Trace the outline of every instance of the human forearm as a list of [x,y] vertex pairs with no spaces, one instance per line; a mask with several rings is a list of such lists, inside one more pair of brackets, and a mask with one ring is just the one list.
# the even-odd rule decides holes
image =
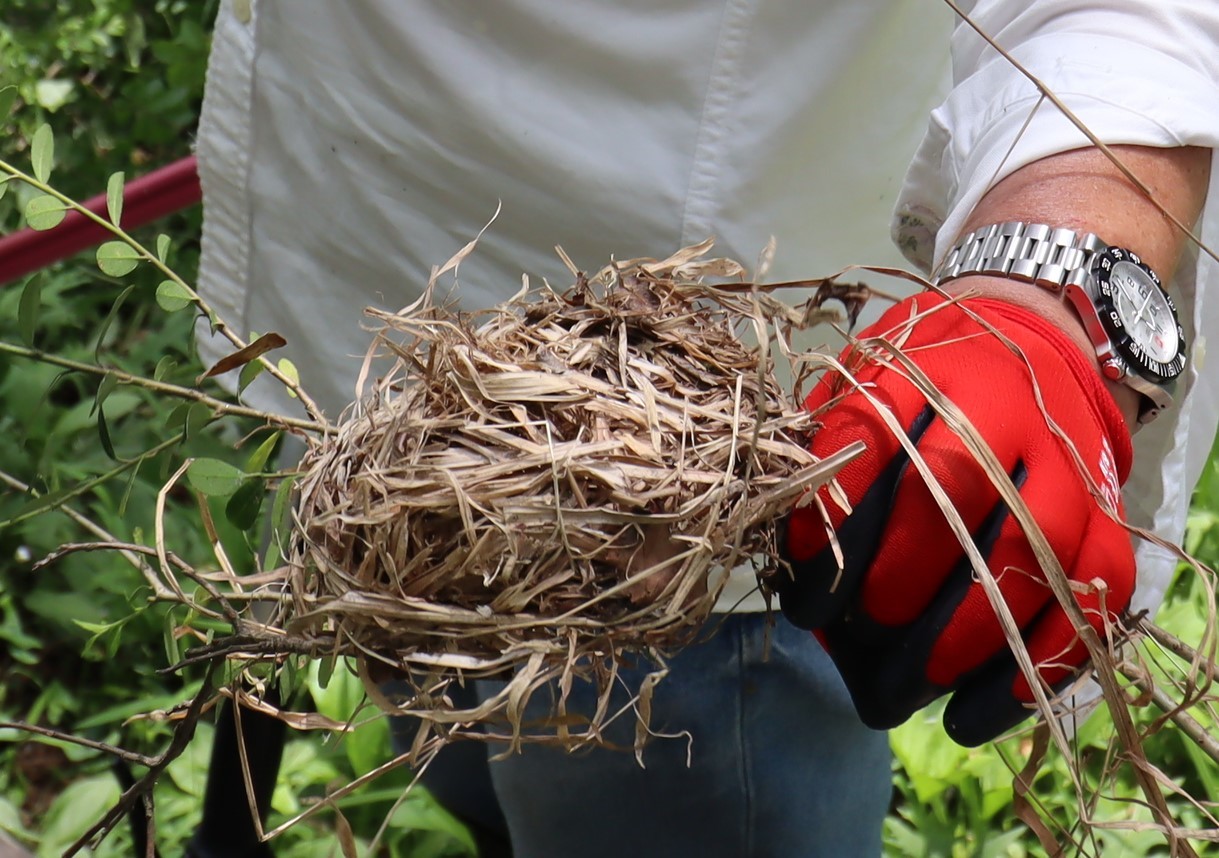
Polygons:
[[[1040,223],[1098,234],[1106,243],[1132,248],[1168,283],[1189,238],[1098,149],[1080,149],[1051,156],[1033,163],[1009,175],[988,192],[971,213],[961,234],[989,224],[1013,221]],[[1165,148],[1114,145],[1113,151],[1152,192],[1154,199],[1183,224],[1193,224],[1202,208],[1210,169],[1211,151],[1197,147]],[[1032,285],[1001,277],[969,276],[950,282],[944,287],[951,295],[969,291],[1024,306],[1065,330],[1093,360],[1095,355],[1077,315],[1055,295]],[[1137,425],[1138,396],[1126,386],[1110,382],[1109,387],[1131,426]]]

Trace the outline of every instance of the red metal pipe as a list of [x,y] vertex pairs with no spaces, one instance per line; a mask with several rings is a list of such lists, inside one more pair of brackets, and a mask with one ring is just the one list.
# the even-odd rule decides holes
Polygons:
[[[9,282],[112,238],[109,232],[77,211],[71,211],[59,225],[50,230],[38,231],[26,228],[0,239],[0,285]],[[194,156],[189,156],[131,181],[125,184],[121,225],[126,232],[201,201],[201,190]],[[103,217],[107,216],[106,196],[103,192],[82,204],[91,211]]]

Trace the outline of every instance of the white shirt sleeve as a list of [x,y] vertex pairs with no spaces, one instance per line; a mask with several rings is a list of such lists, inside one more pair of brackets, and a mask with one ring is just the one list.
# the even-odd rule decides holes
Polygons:
[[[1105,4],[1080,0],[980,0],[961,4],[966,14],[1042,83],[1103,143],[1171,147],[1186,146],[1219,147],[1219,3],[1190,0],[1106,0]],[[926,271],[942,259],[976,204],[993,185],[1024,165],[1053,154],[1092,145],[1088,137],[965,21],[959,21],[952,38],[953,88],[945,102],[931,114],[928,131],[915,156],[896,207],[893,228],[894,239],[910,260]],[[1125,492],[1129,521],[1180,545],[1191,492],[1210,451],[1219,415],[1219,374],[1201,372],[1209,343],[1219,338],[1219,320],[1206,286],[1219,275],[1214,259],[1190,250],[1170,287],[1177,298],[1192,353],[1174,410],[1136,435],[1136,465]],[[1172,553],[1143,541],[1139,546],[1140,579],[1134,609],[1157,608],[1178,562]],[[1219,167],[1216,163],[1199,232],[1204,245],[1219,249]]]

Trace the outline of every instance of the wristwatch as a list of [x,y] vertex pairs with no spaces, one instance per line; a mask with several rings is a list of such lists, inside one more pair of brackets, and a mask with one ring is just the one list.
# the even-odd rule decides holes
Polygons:
[[1125,384],[1141,394],[1139,423],[1148,423],[1172,403],[1172,390],[1186,363],[1185,335],[1174,304],[1155,273],[1131,250],[1106,244],[1094,234],[1037,224],[1010,222],[981,227],[965,236],[949,253],[936,280],[941,284],[969,274],[1001,276],[1035,284],[1061,296],[1081,319],[1098,358],[1105,377]]

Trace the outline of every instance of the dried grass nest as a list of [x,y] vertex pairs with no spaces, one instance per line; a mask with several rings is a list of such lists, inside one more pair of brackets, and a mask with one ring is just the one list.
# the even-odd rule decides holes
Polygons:
[[556,676],[593,675],[606,687],[622,652],[644,652],[659,659],[690,641],[710,614],[729,569],[752,562],[761,581],[778,569],[777,520],[810,489],[825,483],[855,451],[820,463],[805,449],[812,419],[776,379],[769,334],[773,326],[809,322],[827,297],[839,298],[855,313],[866,289],[825,284],[801,309],[786,306],[741,280],[745,269],[730,260],[705,258],[707,242],[662,261],[637,260],[609,265],[589,279],[570,266],[577,282],[563,293],[526,284],[513,299],[485,313],[463,314],[432,302],[436,274],[422,301],[398,314],[380,313],[374,354],[393,362],[333,437],[314,447],[303,462],[284,629],[308,639],[326,639],[331,650],[413,672],[420,688],[436,689],[457,676],[514,673],[527,691]]

